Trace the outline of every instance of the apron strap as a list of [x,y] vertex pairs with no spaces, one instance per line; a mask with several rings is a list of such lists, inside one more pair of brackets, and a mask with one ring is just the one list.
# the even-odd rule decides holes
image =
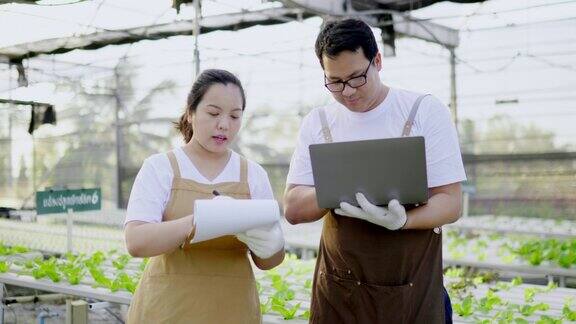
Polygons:
[[242,156],[240,156],[240,182],[242,183],[246,183],[248,179],[247,172],[248,174],[248,164],[246,159]]
[[326,143],[332,143],[333,141],[329,126],[327,120],[326,113],[323,107],[319,109],[320,118],[322,129],[323,136]]
[[417,98],[411,109],[408,119],[405,124],[403,129],[402,136],[402,137],[409,136],[412,127],[414,123],[414,120],[420,104],[424,97],[431,95],[429,94],[424,94]]
[[[420,104],[423,99],[427,96],[430,96],[430,94],[426,94],[419,96],[416,100],[410,112],[408,119],[405,124],[402,135],[402,137],[410,136],[409,135],[412,127],[414,123],[414,120]],[[442,227],[437,227],[433,229],[435,234],[440,234]]]
[[175,178],[181,178],[179,166],[177,160],[175,156],[174,151],[171,151],[167,153],[168,158],[170,162],[174,175]]

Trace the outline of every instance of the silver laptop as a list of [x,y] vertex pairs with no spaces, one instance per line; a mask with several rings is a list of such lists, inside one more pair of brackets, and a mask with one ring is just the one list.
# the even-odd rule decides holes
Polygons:
[[426,203],[428,198],[425,148],[424,137],[418,136],[383,139],[317,144],[309,145],[313,174],[319,208],[338,208],[341,201],[358,206],[355,196],[356,192],[362,192],[371,203],[378,205],[387,205],[390,200],[397,199],[402,205],[414,205]]

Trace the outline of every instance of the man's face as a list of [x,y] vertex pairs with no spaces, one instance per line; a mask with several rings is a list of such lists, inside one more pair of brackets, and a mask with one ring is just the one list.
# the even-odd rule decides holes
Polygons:
[[342,52],[332,59],[324,55],[323,59],[325,78],[325,83],[341,81],[346,81],[352,78],[363,75],[368,68],[366,76],[366,83],[358,88],[353,88],[346,84],[342,92],[332,92],[332,94],[337,101],[342,104],[350,110],[356,112],[364,112],[374,108],[378,100],[377,94],[381,84],[378,73],[381,69],[381,59],[378,52],[369,68],[368,67],[370,62],[365,56],[362,49],[360,47],[356,52],[346,51]]

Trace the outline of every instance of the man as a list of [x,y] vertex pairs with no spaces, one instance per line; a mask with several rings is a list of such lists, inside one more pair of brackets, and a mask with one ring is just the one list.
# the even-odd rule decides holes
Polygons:
[[[285,216],[291,224],[310,222],[325,218],[315,273],[311,307],[311,323],[443,323],[451,320],[449,299],[443,287],[441,246],[442,242],[440,226],[457,221],[461,212],[461,191],[460,182],[466,179],[456,132],[447,107],[434,97],[388,87],[379,80],[379,72],[382,68],[382,59],[370,27],[358,19],[328,22],[323,26],[316,40],[316,53],[325,74],[325,85],[337,102],[313,110],[303,120],[296,149],[291,161],[285,196]],[[309,153],[309,144],[397,137],[402,135],[423,136],[425,140],[429,194],[428,204],[408,210],[393,199],[385,208],[373,205],[360,193],[356,196],[360,208],[343,202],[337,210],[326,210],[318,207]]]

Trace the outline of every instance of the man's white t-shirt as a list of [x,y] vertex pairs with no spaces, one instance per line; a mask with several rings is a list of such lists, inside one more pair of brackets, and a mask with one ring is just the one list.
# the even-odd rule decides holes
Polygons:
[[[165,209],[169,199],[174,175],[167,154],[161,153],[150,156],[146,159],[137,175],[131,191],[126,214],[125,224],[131,221],[140,221],[154,223],[160,223]],[[201,174],[180,146],[173,149],[180,169],[181,177],[205,184],[215,184],[225,182],[240,182],[240,157],[237,153],[232,151],[231,157],[223,170],[214,180],[210,181]],[[267,173],[263,167],[256,163],[248,160],[248,170],[247,177],[252,199],[275,199]]]
[[[318,109],[325,109],[328,125],[334,142],[340,142],[400,137],[405,123],[415,101],[421,94],[399,89],[390,88],[389,92],[385,99],[378,107],[363,113],[353,112],[337,102],[313,110],[303,119],[296,148],[292,157],[286,184],[314,185],[309,149],[310,144],[325,143]],[[457,134],[448,108],[436,98],[432,96],[426,96],[421,102],[414,121],[410,136],[423,136],[425,141],[428,188],[436,187],[466,180]]]

